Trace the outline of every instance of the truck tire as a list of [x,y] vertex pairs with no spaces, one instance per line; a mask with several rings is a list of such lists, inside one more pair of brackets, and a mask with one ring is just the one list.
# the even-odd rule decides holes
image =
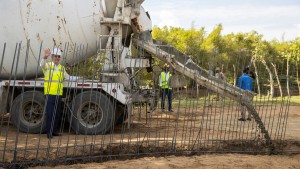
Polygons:
[[111,130],[112,126],[114,123],[115,110],[113,106],[112,102],[105,94],[95,91],[87,91],[79,94],[74,98],[72,108],[70,122],[72,128],[76,133],[93,135],[91,134],[104,134]]
[[44,133],[46,130],[46,120],[44,112],[45,97],[44,97],[43,93],[42,93],[38,91],[28,91],[21,94],[15,98],[12,104],[12,106],[11,117],[14,124],[19,130],[20,131],[28,133]]

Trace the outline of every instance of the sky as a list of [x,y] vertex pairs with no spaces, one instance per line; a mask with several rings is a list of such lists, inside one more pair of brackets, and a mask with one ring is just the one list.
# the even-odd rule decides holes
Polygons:
[[161,27],[165,26],[182,27],[180,28],[190,29],[194,24],[194,28],[199,29],[204,27],[207,33],[210,33],[218,24],[222,24],[223,28],[222,34],[225,35],[231,33],[243,33],[255,31],[263,35],[264,40],[271,40],[276,39],[280,41],[283,40],[292,40],[300,36],[300,0],[145,0],[142,5],[149,13],[152,21],[153,26]]

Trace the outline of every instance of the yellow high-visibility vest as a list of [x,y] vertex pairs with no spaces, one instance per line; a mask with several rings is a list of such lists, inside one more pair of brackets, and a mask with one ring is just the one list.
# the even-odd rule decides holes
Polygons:
[[62,95],[63,93],[63,87],[64,73],[65,69],[64,66],[60,65],[59,63],[57,72],[55,69],[55,66],[53,62],[47,62],[45,66],[44,75],[45,75],[44,82],[44,94],[47,95]]
[[168,77],[168,79],[166,79],[165,72],[161,72],[161,81],[162,85],[161,88],[167,89],[165,88],[172,89],[168,84],[168,81],[171,76],[172,76],[170,72],[167,73]]

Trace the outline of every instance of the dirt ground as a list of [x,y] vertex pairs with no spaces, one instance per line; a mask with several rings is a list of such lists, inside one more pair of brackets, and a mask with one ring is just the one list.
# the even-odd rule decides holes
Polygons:
[[66,166],[64,165],[52,167],[34,167],[36,168],[51,169],[49,168],[58,169],[64,168],[75,169],[83,168],[86,169],[113,169],[111,168],[126,169],[136,168],[143,169],[180,169],[215,168],[219,168],[230,169],[234,168],[274,169],[281,169],[285,168],[296,169],[300,169],[300,111],[300,107],[296,106],[291,106],[289,110],[289,115],[286,132],[286,140],[292,140],[298,142],[298,144],[288,145],[286,148],[288,153],[281,155],[259,155],[237,154],[208,154],[192,156],[178,156],[156,157],[146,157],[138,159],[128,160],[116,160],[100,163],[77,164]]
[[[260,134],[254,121],[248,122],[237,122],[239,115],[234,108],[222,109],[216,105],[204,111],[204,109],[194,110],[180,109],[172,113],[158,110],[151,114],[135,112],[134,119],[131,130],[127,129],[126,125],[120,126],[115,129],[113,134],[89,136],[83,135],[76,135],[66,127],[62,136],[48,140],[45,134],[29,134],[18,132],[12,125],[8,124],[9,128],[2,128],[0,139],[0,162],[10,162],[13,160],[47,160],[68,157],[84,156],[93,150],[97,150],[101,153],[108,153],[103,147],[111,143],[115,143],[118,145],[140,143],[145,139],[148,146],[158,147],[159,146],[165,148],[174,140],[174,127],[176,127],[177,137],[177,142],[175,145],[178,150],[184,148],[191,148],[188,146],[196,141],[208,148],[208,144],[204,140],[216,140],[221,138],[224,140],[257,140]],[[300,106],[289,106],[288,122],[286,123],[279,119],[273,118],[270,124],[266,113],[271,110],[260,110],[261,115],[270,134],[273,139],[283,139],[290,142],[285,144],[283,148],[286,154],[268,156],[258,155],[234,154],[208,154],[197,156],[187,156],[147,157],[138,159],[117,161],[111,161],[100,163],[78,164],[74,165],[49,167],[35,167],[39,168],[137,168],[182,168],[300,168]],[[279,107],[274,110],[273,116],[278,117],[285,113],[282,108]],[[130,150],[123,149],[121,153],[135,153]],[[203,126],[203,132],[199,133],[199,126]],[[196,137],[203,138],[202,140],[195,140]],[[280,125],[286,126],[286,130],[282,127]],[[206,122],[201,124],[201,120]]]
[[98,163],[78,164],[66,166],[65,165],[53,167],[35,167],[33,168],[50,169],[61,169],[65,168],[74,169],[115,169],[113,168],[122,169],[130,169],[134,168],[143,169],[213,169],[238,169],[242,168],[249,169],[300,169],[300,155],[286,156],[281,155],[279,156],[270,156],[254,155],[232,154],[210,154],[208,155],[195,156],[187,157],[178,157],[174,156],[164,157],[147,157],[139,159],[120,161],[113,161]]

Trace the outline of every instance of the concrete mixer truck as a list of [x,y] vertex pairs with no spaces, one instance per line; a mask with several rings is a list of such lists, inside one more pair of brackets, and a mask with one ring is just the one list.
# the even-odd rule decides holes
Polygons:
[[137,67],[141,68],[150,66],[150,58],[130,58],[130,45],[132,34],[151,30],[152,23],[148,14],[141,5],[144,0],[94,0],[90,1],[82,0],[56,0],[40,1],[22,0],[20,1],[2,1],[0,7],[1,18],[0,42],[2,53],[0,75],[0,107],[2,118],[9,113],[9,118],[19,131],[31,133],[44,133],[46,125],[44,111],[45,98],[43,94],[44,79],[42,71],[39,67],[39,62],[42,57],[44,48],[59,47],[63,52],[62,65],[73,65],[85,61],[87,57],[99,54],[104,55],[104,63],[102,67],[102,81],[97,80],[81,79],[75,82],[64,81],[64,93],[70,93],[63,96],[70,123],[75,132],[83,134],[104,134],[111,130],[117,119],[126,116],[133,102],[154,102],[140,94],[134,94],[131,89],[131,80],[128,76],[128,69]]
[[[217,93],[232,98],[245,105],[269,140],[269,135],[262,122],[251,101],[255,93],[243,90],[227,82],[221,81],[213,76],[209,72],[195,63],[192,56],[187,56],[170,45],[162,42],[152,40],[151,33],[152,23],[149,15],[141,5],[144,0],[94,0],[90,1],[82,0],[54,0],[42,1],[21,0],[17,1],[3,1],[0,5],[0,17],[1,21],[0,30],[0,52],[2,49],[0,64],[0,111],[2,118],[7,115],[19,131],[31,133],[42,133],[46,131],[45,112],[45,98],[43,93],[44,83],[42,70],[38,67],[44,47],[59,47],[63,52],[61,65],[75,65],[94,55],[98,56],[94,64],[101,63],[100,69],[101,79],[90,79],[84,78],[75,82],[64,80],[64,112],[68,117],[69,123],[76,133],[85,134],[104,134],[113,129],[114,124],[126,120],[130,124],[133,104],[140,103],[149,106],[149,111],[154,111],[158,98],[155,88],[155,80],[152,81],[154,87],[149,91],[140,89],[135,77],[142,68],[152,69],[154,74],[159,72],[159,68],[152,65],[153,56],[170,65],[175,71],[169,81],[170,87],[177,88],[185,85],[185,77],[192,79],[197,83]],[[136,48],[136,53],[141,52],[141,57],[133,57],[131,44]]]

